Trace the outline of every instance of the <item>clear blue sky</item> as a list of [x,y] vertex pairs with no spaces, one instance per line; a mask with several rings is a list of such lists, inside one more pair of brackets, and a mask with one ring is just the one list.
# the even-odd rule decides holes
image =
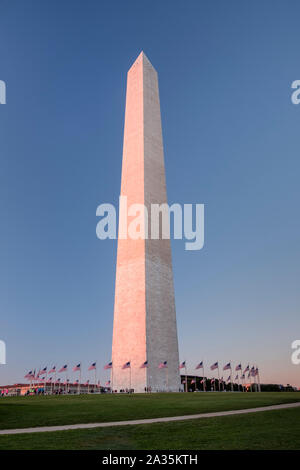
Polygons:
[[[298,1],[146,1],[6,1],[0,4],[0,79],[7,83],[7,105],[0,105],[0,207],[1,219],[0,242],[0,338],[7,343],[7,366],[0,366],[0,384],[20,381],[30,367],[83,363],[84,369],[96,359],[101,367],[110,359],[113,312],[116,241],[101,241],[96,238],[96,207],[103,202],[117,203],[120,187],[126,72],[143,49],[159,73],[168,195],[170,203],[204,203],[206,208],[205,248],[197,252],[184,251],[184,241],[173,242],[173,261],[181,361],[186,359],[190,373],[200,359],[210,364],[217,360],[259,364],[262,381],[300,384],[300,366],[291,365],[291,342],[300,337],[299,292],[299,169],[299,137],[300,107],[291,104],[291,82],[299,78],[300,6]],[[101,379],[109,376],[101,370]]]

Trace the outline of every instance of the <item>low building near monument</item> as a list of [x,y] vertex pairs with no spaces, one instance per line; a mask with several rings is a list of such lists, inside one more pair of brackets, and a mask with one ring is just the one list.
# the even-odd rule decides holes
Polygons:
[[102,393],[109,390],[108,388],[92,384],[87,385],[86,383],[82,383],[79,387],[78,384],[72,383],[67,384],[63,383],[55,382],[47,382],[46,385],[42,382],[39,384],[31,385],[28,383],[16,383],[18,384],[0,386],[0,396],[22,396],[32,394],[39,394],[37,393],[46,394],[76,394],[79,392],[80,394],[95,393]]

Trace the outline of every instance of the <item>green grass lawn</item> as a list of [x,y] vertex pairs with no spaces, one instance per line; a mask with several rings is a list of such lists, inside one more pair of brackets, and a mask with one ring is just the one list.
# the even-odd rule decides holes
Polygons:
[[268,450],[281,449],[300,449],[300,408],[263,412],[246,415],[202,419],[185,422],[164,423],[83,430],[52,432],[7,436],[0,436],[0,450],[15,450],[19,449],[48,450],[60,449],[73,450],[167,450],[212,450],[247,449],[251,450],[262,449]]
[[0,429],[32,427],[33,426],[47,426],[65,424],[114,421],[169,416],[238,409],[300,401],[300,393],[295,392],[287,393],[269,392],[271,393],[187,393],[155,394],[111,395],[50,396],[10,397],[0,399]]

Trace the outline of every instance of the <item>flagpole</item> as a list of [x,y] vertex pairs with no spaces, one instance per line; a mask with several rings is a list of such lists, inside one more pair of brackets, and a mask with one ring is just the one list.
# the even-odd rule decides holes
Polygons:
[[130,374],[129,389],[129,393],[131,393],[131,359],[130,361],[130,367],[129,368]]
[[253,375],[254,377],[254,391],[257,392],[258,390],[256,377],[255,370]]
[[167,390],[165,391],[168,391],[168,366],[167,364],[166,371],[166,380]]
[[96,391],[96,383],[97,371],[97,367],[96,369],[97,365],[96,364],[95,369],[95,382],[94,391]]
[[243,380],[242,375],[243,377],[243,372],[242,363],[240,363],[241,367],[241,380],[242,392],[244,392],[243,387]]
[[187,392],[188,391],[187,386],[187,375],[186,360],[185,362],[185,382],[186,380],[185,387],[185,391]]
[[233,383],[232,368],[232,364],[230,359],[230,364],[231,378],[231,392],[235,391],[234,390],[233,387]]
[[[34,386],[35,388],[38,387],[38,383],[39,375],[36,375],[34,381]],[[40,367],[39,370],[40,372]]]
[[219,366],[219,360],[218,362],[218,390],[220,393],[220,381]]
[[259,372],[257,365],[256,366],[255,374],[257,375],[257,382],[258,392],[262,391],[261,390],[260,387]]
[[40,376],[39,375],[41,370],[41,366],[39,366],[39,368],[37,378],[36,386],[39,388],[38,386],[39,382],[39,378]]
[[258,392],[261,392],[260,378],[259,374],[259,370],[257,366],[256,367],[257,372],[258,386]]
[[81,382],[81,362],[80,364],[79,377],[78,390],[78,394],[80,394],[80,390],[81,384],[80,386]]
[[205,376],[204,365],[204,361],[203,364],[203,391],[206,392],[206,381]]

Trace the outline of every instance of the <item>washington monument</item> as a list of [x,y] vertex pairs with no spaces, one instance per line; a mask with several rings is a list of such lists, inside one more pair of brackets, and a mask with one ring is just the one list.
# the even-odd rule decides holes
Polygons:
[[[142,238],[134,239],[120,235],[124,230],[124,217],[127,225],[130,221],[130,217],[123,213],[120,206],[115,293],[112,357],[112,369],[111,382],[113,390],[132,389],[136,392],[144,392],[146,388],[156,391],[162,390],[179,391],[180,385],[178,346],[170,239],[162,239],[160,230],[158,239]],[[151,212],[151,205],[167,203],[163,146],[157,72],[142,51],[128,72],[127,82],[121,189],[121,196],[126,196],[128,206],[134,204],[143,204],[147,209],[149,219]],[[149,228],[152,223],[148,220]]]

